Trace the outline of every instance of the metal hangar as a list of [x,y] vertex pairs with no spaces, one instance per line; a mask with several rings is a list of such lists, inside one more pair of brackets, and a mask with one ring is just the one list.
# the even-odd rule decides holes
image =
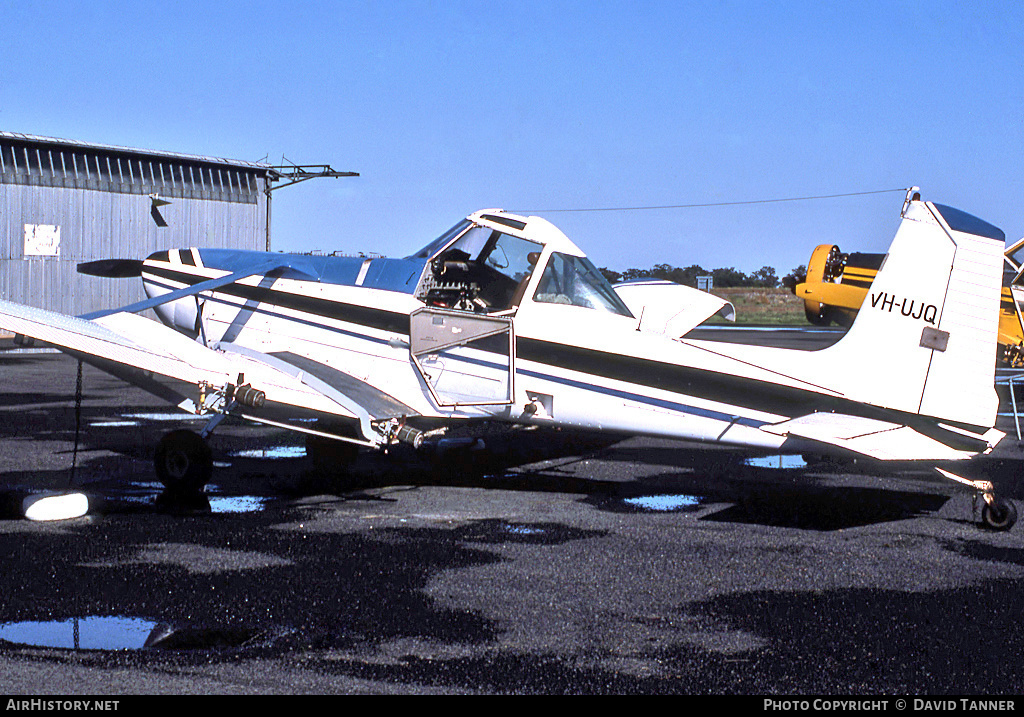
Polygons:
[[131,303],[143,298],[141,282],[99,278],[78,273],[75,267],[82,262],[112,258],[141,259],[161,249],[193,246],[269,250],[271,193],[275,182],[287,179],[285,186],[314,177],[358,176],[349,172],[336,172],[327,165],[275,167],[265,163],[102,145],[0,131],[0,298],[74,315]]

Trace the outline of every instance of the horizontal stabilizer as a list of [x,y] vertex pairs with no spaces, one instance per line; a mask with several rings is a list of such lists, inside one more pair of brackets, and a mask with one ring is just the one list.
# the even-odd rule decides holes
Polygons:
[[[880,460],[910,461],[915,460],[963,460],[977,455],[978,450],[959,450],[922,433],[909,426],[859,416],[822,412],[802,416],[775,424],[762,426],[761,430],[775,435],[800,438],[831,445]],[[993,447],[1004,434],[993,429],[980,436],[959,434],[966,441],[972,441]]]

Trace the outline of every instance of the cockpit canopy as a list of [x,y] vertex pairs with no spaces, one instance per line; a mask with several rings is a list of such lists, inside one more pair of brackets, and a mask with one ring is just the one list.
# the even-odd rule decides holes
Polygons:
[[535,217],[524,218],[492,210],[471,215],[408,258],[425,260],[425,267],[415,294],[426,304],[479,313],[512,313],[529,296],[536,302],[577,306],[627,316],[633,316],[603,275],[564,235],[544,220]]
[[567,254],[559,252],[552,252],[544,270],[533,299],[541,303],[567,304],[576,306],[601,310],[626,316],[632,316],[629,310],[604,276],[590,261],[587,257]]

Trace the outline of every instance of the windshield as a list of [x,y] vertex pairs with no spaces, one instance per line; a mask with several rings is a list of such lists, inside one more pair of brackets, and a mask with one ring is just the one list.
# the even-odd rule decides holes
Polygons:
[[632,317],[631,313],[602,274],[593,265],[587,258],[558,253],[553,253],[548,263],[534,296],[535,302],[564,304],[606,311],[628,317]]
[[439,239],[420,252],[417,257],[432,247],[440,252],[428,256],[430,263],[418,295],[429,305],[481,312],[503,311],[518,306],[529,278],[543,248],[543,244],[519,238],[487,227],[475,225],[459,234],[454,227],[448,238],[458,236],[448,247]]
[[426,259],[431,257],[446,244],[463,232],[472,224],[468,219],[464,219],[450,229],[415,253],[405,258],[408,259]]

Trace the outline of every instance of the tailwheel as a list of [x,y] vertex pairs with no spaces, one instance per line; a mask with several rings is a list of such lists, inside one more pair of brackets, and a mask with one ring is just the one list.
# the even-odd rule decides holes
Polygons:
[[941,468],[936,467],[937,471],[944,476],[959,483],[966,485],[976,490],[976,501],[980,498],[984,503],[981,513],[981,521],[984,526],[990,529],[1000,531],[1009,531],[1016,522],[1018,512],[1015,504],[1011,501],[995,495],[994,486],[991,482],[984,480],[972,480],[959,476]]
[[205,440],[198,434],[190,430],[182,429],[169,432],[161,439],[156,449],[154,459],[156,473],[160,481],[170,491],[200,493],[211,477],[213,464],[211,451]]
[[983,524],[990,529],[1002,531],[1007,531],[1014,525],[1017,519],[1017,509],[1014,503],[1006,499],[993,496],[990,501],[986,500],[981,515]]

